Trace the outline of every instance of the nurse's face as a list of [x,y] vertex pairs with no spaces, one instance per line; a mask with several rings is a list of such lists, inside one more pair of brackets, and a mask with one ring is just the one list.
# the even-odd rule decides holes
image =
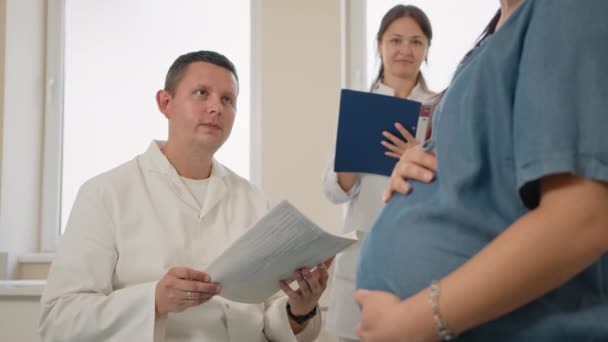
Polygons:
[[385,74],[400,78],[412,78],[417,77],[421,64],[426,58],[429,46],[428,38],[424,34],[416,21],[409,17],[402,17],[391,23],[378,44],[378,52],[381,57],[384,66]]

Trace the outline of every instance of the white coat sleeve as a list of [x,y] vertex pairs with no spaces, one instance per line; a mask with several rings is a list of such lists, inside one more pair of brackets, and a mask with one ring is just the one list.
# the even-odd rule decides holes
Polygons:
[[41,300],[40,332],[43,341],[162,341],[164,319],[155,322],[155,293],[156,281],[141,284],[117,290],[113,289],[112,281],[116,264],[119,257],[115,246],[113,222],[102,202],[86,184],[80,190],[71,213],[65,233],[61,241],[49,273],[48,282]]
[[347,202],[359,193],[360,185],[360,176],[358,175],[355,183],[349,191],[345,192],[339,184],[338,181],[338,174],[334,171],[335,151],[335,147],[332,151],[325,168],[322,181],[323,192],[329,201],[335,204],[341,204]]
[[286,310],[286,305],[288,300],[287,296],[280,292],[278,292],[265,301],[264,324],[264,331],[265,335],[269,341],[300,342],[313,342],[320,335],[322,321],[321,318],[321,312],[317,309],[317,315],[309,320],[305,328],[299,334],[295,335],[292,332]]

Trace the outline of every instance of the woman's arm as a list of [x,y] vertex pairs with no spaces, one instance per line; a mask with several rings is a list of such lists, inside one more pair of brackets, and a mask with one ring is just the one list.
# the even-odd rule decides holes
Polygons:
[[347,202],[358,194],[359,188],[359,175],[356,173],[334,172],[334,163],[335,159],[333,151],[327,162],[323,173],[322,188],[324,194],[328,200],[335,204],[341,204]]
[[[563,284],[595,261],[608,250],[608,183],[563,174],[545,177],[541,181],[541,200],[539,206],[521,218],[465,264],[440,281],[439,312],[442,319],[454,334],[458,334],[508,313],[528,303]],[[435,329],[432,309],[429,303],[429,290],[426,289],[403,301],[387,292],[359,290],[355,298],[362,306],[362,320],[357,329],[359,335],[370,341],[397,340],[436,341],[439,337]]]
[[346,172],[338,172],[337,174],[337,178],[339,186],[341,187],[344,192],[348,193],[353,187],[357,181],[357,179],[358,175],[356,173]]
[[[594,262],[608,250],[608,184],[570,175],[563,174],[545,177],[541,181],[541,200],[539,206],[520,219],[463,266],[441,280],[440,313],[454,333],[459,333],[506,314],[558,287]],[[426,302],[427,292],[417,294]]]

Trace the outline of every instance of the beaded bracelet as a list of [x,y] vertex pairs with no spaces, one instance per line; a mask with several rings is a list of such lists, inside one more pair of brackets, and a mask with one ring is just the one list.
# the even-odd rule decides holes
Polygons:
[[431,305],[434,323],[435,328],[440,339],[444,341],[450,341],[455,337],[452,333],[447,325],[443,320],[440,314],[439,307],[440,288],[438,280],[433,280],[429,287],[429,301]]

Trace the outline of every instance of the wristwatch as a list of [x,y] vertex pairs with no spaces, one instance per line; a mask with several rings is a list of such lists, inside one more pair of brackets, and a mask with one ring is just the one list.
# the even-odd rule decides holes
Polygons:
[[317,306],[311,311],[308,313],[304,315],[300,316],[295,315],[291,310],[290,304],[288,303],[287,302],[286,308],[288,316],[295,322],[300,325],[301,325],[307,321],[317,315]]

